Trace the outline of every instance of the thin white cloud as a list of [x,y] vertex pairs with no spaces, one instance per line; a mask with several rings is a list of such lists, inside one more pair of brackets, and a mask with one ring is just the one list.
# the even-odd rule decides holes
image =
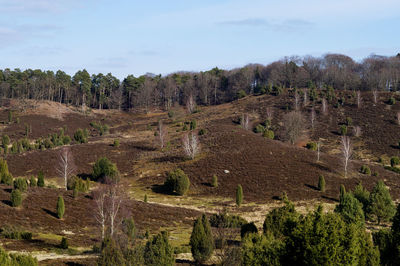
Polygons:
[[72,8],[81,6],[84,1],[74,0],[0,0],[0,11],[7,12],[36,14],[37,13],[52,13],[63,12]]

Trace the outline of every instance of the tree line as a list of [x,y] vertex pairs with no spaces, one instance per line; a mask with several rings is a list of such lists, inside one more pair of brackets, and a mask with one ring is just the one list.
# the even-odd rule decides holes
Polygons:
[[60,69],[56,72],[50,71],[28,69],[23,71],[19,69],[11,70],[7,68],[0,71],[0,98],[47,100],[78,106],[85,106],[101,109],[123,109],[142,108],[146,110],[157,107],[168,108],[176,104],[184,104],[192,97],[198,104],[207,105],[213,105],[231,101],[245,95],[263,93],[281,88],[316,88],[331,87],[337,89],[372,90],[400,90],[400,55],[389,57],[371,55],[360,62],[356,62],[348,56],[340,54],[327,54],[321,57],[308,56],[304,57],[286,57],[269,65],[251,64],[232,70],[223,70],[216,67],[208,71],[200,72],[177,72],[164,76],[160,75],[148,74],[137,77],[130,75],[121,80],[111,74],[89,74],[85,69],[77,71],[72,77]]

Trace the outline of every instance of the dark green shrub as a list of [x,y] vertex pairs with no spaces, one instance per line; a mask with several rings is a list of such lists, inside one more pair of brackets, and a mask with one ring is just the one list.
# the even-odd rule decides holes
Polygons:
[[388,101],[389,106],[390,105],[392,105],[396,104],[396,99],[394,97],[390,97]]
[[64,201],[62,196],[59,196],[58,199],[56,208],[57,212],[57,217],[60,219],[62,219],[64,215],[65,209]]
[[18,189],[11,191],[11,201],[12,207],[19,207],[22,203],[22,194]]
[[87,137],[88,133],[85,133],[85,131],[81,129],[77,129],[77,130],[74,134],[74,138],[77,143],[87,143],[88,141]]
[[341,125],[340,128],[340,134],[343,135],[347,135],[347,129],[348,129],[346,125]]
[[120,143],[121,142],[117,139],[115,139],[113,143],[114,148],[115,147],[119,147]]
[[215,175],[213,175],[212,179],[211,186],[215,188],[218,187],[218,177]]
[[263,133],[265,131],[265,127],[263,125],[259,124],[254,128],[254,132],[257,133]]
[[67,145],[71,143],[71,139],[70,136],[66,135],[64,137],[63,135],[62,141],[63,145]]
[[170,266],[174,265],[175,261],[173,250],[172,246],[169,244],[168,237],[168,233],[164,231],[155,236],[150,240],[146,244],[144,251],[144,255],[145,265],[149,265],[154,266],[161,265]]
[[225,213],[222,213],[218,214],[212,214],[209,219],[210,224],[212,227],[223,228],[241,228],[242,225],[247,224],[247,221],[243,218],[237,215],[229,215]]
[[174,112],[171,110],[169,110],[168,113],[168,117],[171,118],[174,116]]
[[10,148],[11,153],[15,154],[18,153],[18,144],[16,140],[13,144],[12,142],[11,150]]
[[371,171],[369,167],[365,165],[363,165],[360,170],[360,173],[368,175],[371,175]]
[[144,202],[147,203],[148,201],[148,197],[146,193],[144,196]]
[[8,146],[10,143],[10,137],[9,139],[8,135],[3,135],[2,138],[2,145],[4,149],[8,148]]
[[197,128],[197,124],[196,120],[192,120],[190,123],[190,130],[195,130]]
[[98,131],[100,135],[101,136],[109,133],[109,126],[106,124],[104,124],[104,125],[99,122],[100,123],[95,122],[91,122],[90,125]]
[[251,233],[258,233],[258,230],[254,223],[255,222],[250,222],[252,223],[247,223],[241,226],[241,232],[240,230],[241,236],[241,238],[243,238],[247,235]]
[[23,231],[11,226],[6,225],[1,228],[0,229],[0,236],[4,238],[10,239],[23,240],[31,240],[32,238],[32,233],[27,231]]
[[31,176],[30,181],[30,187],[36,187],[37,185],[37,181],[35,177],[33,176]]
[[188,190],[190,186],[190,181],[186,174],[179,168],[175,170],[168,173],[168,176],[165,182],[164,181],[164,186],[167,191],[171,193],[175,193],[174,192],[178,195],[183,196]]
[[241,206],[243,199],[243,190],[241,185],[240,184],[237,186],[236,193],[236,204],[239,208]]
[[322,192],[325,192],[325,180],[323,175],[321,175],[319,176],[318,185],[318,190]]
[[198,133],[199,136],[204,135],[208,132],[207,131],[206,129],[200,129]]
[[316,151],[317,149],[317,143],[313,142],[310,142],[306,144],[306,148],[311,150]]
[[270,139],[274,139],[274,132],[271,130],[265,130],[263,134],[263,137]]
[[1,179],[2,183],[3,183],[7,185],[12,186],[13,184],[13,178],[11,174],[9,173],[6,174],[2,176],[2,181]]
[[349,224],[360,223],[364,223],[365,219],[363,210],[363,206],[361,202],[360,202],[354,197],[352,193],[345,193],[345,194],[342,200],[339,205],[336,206],[335,211],[341,215],[345,222]]
[[355,188],[353,194],[356,199],[360,202],[361,202],[363,206],[363,210],[366,216],[368,208],[369,204],[369,200],[370,194],[368,190],[367,190],[363,187],[361,181]]
[[43,187],[45,186],[44,175],[42,171],[41,170],[38,174],[37,182],[37,186],[39,187]]
[[246,92],[243,90],[239,90],[237,93],[237,98],[239,99],[243,98],[247,96]]
[[63,237],[62,238],[60,244],[60,248],[63,249],[68,249],[69,247],[67,238]]
[[185,123],[182,129],[182,131],[187,131],[188,129],[188,127],[186,123]]
[[93,175],[94,180],[100,180],[109,179],[113,181],[118,181],[119,179],[119,173],[116,164],[112,163],[108,158],[104,157],[98,159],[94,165],[93,168],[93,172],[92,177]]
[[70,178],[69,177],[67,184],[67,189],[70,190],[77,190],[77,192],[85,192],[89,191],[90,187],[90,184],[88,178],[86,181],[81,178],[74,176]]
[[346,120],[346,124],[348,127],[352,126],[353,121],[351,117],[347,117]]
[[26,191],[28,186],[27,183],[26,179],[22,178],[17,178],[16,180],[15,178],[13,185],[15,190],[16,189],[17,189],[21,191],[21,192],[25,192]]
[[13,114],[11,110],[8,112],[8,122],[11,123],[13,119]]
[[214,249],[214,243],[210,224],[206,216],[204,214],[195,221],[190,239],[190,243],[192,255],[196,262],[203,263],[207,261],[211,256]]
[[391,167],[394,167],[400,164],[400,158],[396,156],[392,157],[390,161]]

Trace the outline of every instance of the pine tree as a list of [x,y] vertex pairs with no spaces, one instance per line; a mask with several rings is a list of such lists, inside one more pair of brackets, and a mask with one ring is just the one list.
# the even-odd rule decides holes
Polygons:
[[102,266],[108,266],[113,265],[124,266],[126,265],[125,260],[121,251],[119,247],[115,242],[114,240],[110,238],[106,238],[102,243],[101,253],[97,262],[97,265]]
[[38,187],[43,187],[45,186],[44,175],[42,171],[40,171],[38,175],[38,179],[37,184]]
[[20,191],[21,190],[16,189],[11,192],[11,203],[13,207],[17,207],[21,205],[22,201],[22,195]]
[[62,196],[60,196],[58,197],[57,206],[57,217],[60,219],[62,219],[64,215],[65,209],[64,201]]
[[30,186],[32,187],[36,187],[37,185],[37,181],[35,177],[33,176],[31,176],[30,181]]
[[318,190],[322,192],[325,192],[325,180],[323,175],[321,175],[319,176],[318,185]]
[[172,266],[175,261],[174,256],[173,249],[168,240],[168,233],[164,231],[157,235],[147,242],[145,248],[144,253],[145,265],[157,266],[159,265]]
[[344,198],[345,193],[346,195],[346,190],[344,185],[342,185],[344,184],[340,185],[340,191],[339,198],[339,202],[341,205]]
[[379,226],[381,221],[388,221],[394,216],[395,212],[395,207],[391,198],[389,191],[385,185],[383,181],[378,181],[376,185],[373,189],[370,195],[368,212],[371,217],[377,220]]
[[218,177],[215,175],[213,175],[212,180],[211,186],[215,188],[218,187]]
[[213,240],[211,231],[211,227],[207,218],[204,214],[195,221],[190,239],[190,243],[192,255],[196,262],[202,263],[208,260],[211,256],[214,248],[213,245]]
[[335,211],[336,212],[338,212],[342,216],[344,221],[350,224],[355,223],[364,223],[365,219],[363,210],[362,209],[362,204],[354,197],[352,193],[345,193],[342,200],[340,204],[336,206]]
[[237,186],[236,193],[236,205],[240,207],[242,203],[243,199],[243,192],[242,187],[240,184]]

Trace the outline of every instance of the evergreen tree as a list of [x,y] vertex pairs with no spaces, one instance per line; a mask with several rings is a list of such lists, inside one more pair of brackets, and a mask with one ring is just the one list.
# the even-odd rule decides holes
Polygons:
[[237,186],[236,193],[236,205],[240,207],[242,203],[243,199],[243,192],[242,187],[240,184]]
[[192,255],[196,262],[202,263],[208,260],[211,256],[214,248],[213,243],[213,239],[211,231],[211,227],[207,218],[204,214],[195,221],[190,239],[190,243]]
[[325,192],[325,180],[323,175],[321,175],[319,176],[318,185],[318,190],[322,192]]
[[345,187],[342,183],[342,185],[340,185],[340,190],[339,199],[339,203],[341,204],[344,198],[344,196],[346,193]]
[[38,176],[37,180],[38,178],[37,185],[39,187],[43,187],[45,186],[44,175],[42,171],[40,171],[38,175]]
[[30,186],[32,187],[36,187],[37,186],[37,182],[35,177],[33,176],[31,176],[30,181]]
[[369,198],[370,194],[368,190],[367,190],[363,187],[361,181],[355,188],[353,194],[356,199],[362,203],[363,207],[364,214],[367,214],[368,206],[369,202]]
[[124,219],[122,223],[123,227],[122,229],[124,233],[127,237],[130,242],[132,243],[135,241],[136,233],[136,229],[134,221],[132,217],[130,218],[128,218]]
[[285,248],[285,243],[281,240],[279,238],[275,238],[273,234],[269,233],[261,235],[254,233],[249,233],[242,241],[242,265],[247,266],[260,265],[281,266],[281,258],[284,254]]
[[389,221],[394,215],[396,210],[394,204],[392,200],[389,192],[383,181],[378,181],[376,185],[373,189],[370,195],[369,202],[368,213],[370,217],[377,220],[378,224],[382,221]]
[[98,180],[108,178],[112,180],[113,181],[118,181],[119,173],[116,165],[109,160],[109,159],[105,157],[101,157],[103,158],[98,159],[94,165],[93,168],[93,173],[92,175],[95,180]]
[[155,236],[150,240],[146,244],[144,254],[145,265],[151,265],[153,266],[164,265],[166,266],[173,265],[175,261],[174,256],[173,249],[168,240],[168,233],[164,231]]
[[213,175],[212,179],[211,186],[215,188],[218,187],[218,177],[215,175]]
[[56,210],[57,208],[57,217],[60,219],[62,219],[64,215],[65,209],[64,201],[62,196],[59,196],[58,198],[57,205]]
[[125,260],[121,251],[119,247],[112,238],[105,238],[102,243],[101,253],[97,262],[99,266],[108,266],[113,265],[124,266],[126,265]]
[[22,195],[20,191],[21,190],[16,189],[11,192],[11,201],[12,207],[19,207],[21,205],[22,201]]
[[362,209],[362,204],[351,194],[353,193],[346,193],[344,194],[342,202],[338,205],[336,207],[334,211],[340,213],[344,221],[350,224],[355,223],[364,223],[365,219],[364,217],[364,213]]
[[174,192],[178,195],[183,196],[188,190],[190,186],[190,181],[188,177],[184,172],[184,171],[179,168],[175,170],[168,173],[168,176],[165,182],[164,181],[164,186],[167,191],[171,193],[175,193]]

